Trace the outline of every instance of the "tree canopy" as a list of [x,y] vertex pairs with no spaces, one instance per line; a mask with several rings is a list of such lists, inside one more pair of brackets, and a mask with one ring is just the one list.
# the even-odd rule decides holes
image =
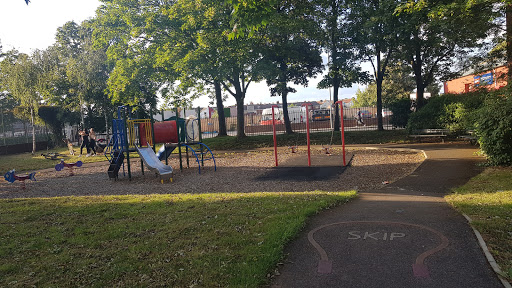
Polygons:
[[[103,0],[95,17],[80,24],[71,21],[56,30],[56,43],[47,49],[26,56],[10,50],[2,55],[1,85],[8,88],[5,95],[26,109],[16,109],[20,114],[32,106],[34,113],[41,104],[51,107],[56,106],[81,115],[80,124],[90,126],[105,125],[106,131],[116,105],[129,105],[146,113],[155,112],[160,96],[166,107],[187,106],[200,95],[208,95],[216,102],[219,118],[219,135],[226,135],[223,102],[227,96],[235,99],[237,108],[237,137],[244,137],[244,104],[247,91],[252,83],[262,81],[267,83],[271,95],[280,96],[283,104],[287,133],[292,132],[286,107],[288,94],[296,91],[293,85],[307,86],[311,77],[324,73],[318,88],[334,87],[334,101],[338,100],[339,88],[348,87],[355,83],[370,83],[367,90],[357,92],[361,102],[377,105],[378,128],[383,130],[381,110],[390,100],[410,94],[415,86],[418,97],[418,108],[422,107],[424,89],[438,80],[455,76],[454,62],[459,58],[467,58],[491,39],[502,45],[493,50],[495,57],[503,57],[503,50],[512,64],[512,41],[504,42],[503,31],[505,26],[509,36],[512,24],[512,9],[508,0],[479,1],[387,0],[273,0],[267,1],[247,0],[147,1],[125,0]],[[17,68],[32,65],[22,88],[10,75],[16,75]],[[371,63],[372,73],[360,70],[362,62]],[[335,129],[339,127],[339,116],[336,108]],[[509,26],[502,23],[506,13]],[[321,59],[327,53],[326,65]]]

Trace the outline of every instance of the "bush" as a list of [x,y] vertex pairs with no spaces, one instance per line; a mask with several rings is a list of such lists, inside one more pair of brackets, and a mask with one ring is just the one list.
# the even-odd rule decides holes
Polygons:
[[406,98],[404,99],[399,99],[389,104],[389,108],[393,114],[391,115],[390,122],[393,126],[394,127],[399,127],[401,128],[406,127],[407,124],[409,119],[409,115],[412,113],[411,108],[411,103],[410,99]]
[[475,129],[475,111],[480,108],[488,92],[484,91],[477,91],[463,94],[445,94],[429,99],[426,105],[420,110],[410,115],[407,125],[407,129],[410,133],[415,130],[422,129],[449,129],[454,133],[463,133],[467,130]]
[[478,110],[476,124],[476,131],[481,149],[487,156],[490,165],[512,165],[512,97],[507,97],[502,96],[497,93],[489,93],[481,109]]

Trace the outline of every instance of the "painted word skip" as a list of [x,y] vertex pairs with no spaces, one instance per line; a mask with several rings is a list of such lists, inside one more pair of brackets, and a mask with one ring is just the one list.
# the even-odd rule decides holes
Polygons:
[[352,231],[348,232],[349,235],[347,239],[350,240],[364,240],[368,239],[377,240],[391,241],[397,238],[402,238],[406,236],[405,233],[393,232],[387,233],[389,232],[367,232],[355,231]]

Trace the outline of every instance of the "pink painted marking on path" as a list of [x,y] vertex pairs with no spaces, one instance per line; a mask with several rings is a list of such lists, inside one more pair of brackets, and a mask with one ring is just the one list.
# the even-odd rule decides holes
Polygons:
[[319,253],[321,260],[319,261],[317,273],[326,274],[332,273],[332,261],[330,261],[326,252],[314,239],[314,233],[324,228],[336,225],[353,224],[372,224],[395,225],[401,225],[414,227],[426,230],[435,234],[440,238],[441,242],[438,246],[422,253],[416,259],[416,263],[412,265],[414,276],[420,278],[426,278],[430,277],[428,269],[424,262],[426,258],[442,250],[447,247],[449,243],[448,239],[441,233],[429,227],[417,224],[399,222],[379,221],[348,221],[344,222],[340,222],[323,225],[312,230],[308,234],[308,240]]
[[430,277],[429,273],[428,268],[426,265],[422,264],[412,264],[413,272],[414,276],[418,278],[428,278]]
[[330,274],[332,271],[332,261],[326,260],[320,260],[318,265],[318,269],[317,272],[321,274]]

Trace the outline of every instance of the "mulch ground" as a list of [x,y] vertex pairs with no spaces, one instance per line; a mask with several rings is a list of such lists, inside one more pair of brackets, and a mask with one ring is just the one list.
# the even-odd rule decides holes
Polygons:
[[314,191],[314,190],[335,191],[370,189],[383,186],[407,175],[414,171],[424,159],[423,153],[414,151],[403,151],[384,149],[349,149],[347,159],[352,159],[349,167],[341,168],[341,149],[332,149],[332,156],[326,155],[322,149],[312,148],[311,153],[312,168],[307,168],[307,152],[300,148],[297,153],[289,153],[288,149],[281,148],[278,153],[280,167],[290,169],[278,177],[273,176],[277,172],[274,162],[274,154],[272,150],[240,152],[215,152],[217,171],[214,171],[213,161],[206,161],[199,175],[196,161],[190,157],[190,167],[180,171],[177,155],[172,155],[169,159],[169,164],[175,171],[172,184],[169,180],[161,184],[158,177],[146,169],[143,176],[139,159],[131,159],[131,181],[128,177],[126,164],[124,177],[121,168],[120,177],[117,181],[109,179],[107,173],[109,162],[90,163],[75,169],[75,176],[70,176],[67,168],[56,172],[54,168],[37,171],[36,181],[26,181],[26,189],[20,189],[20,182],[9,183],[0,179],[0,198],[18,198],[74,196],[145,194],[194,193],[277,192]]

